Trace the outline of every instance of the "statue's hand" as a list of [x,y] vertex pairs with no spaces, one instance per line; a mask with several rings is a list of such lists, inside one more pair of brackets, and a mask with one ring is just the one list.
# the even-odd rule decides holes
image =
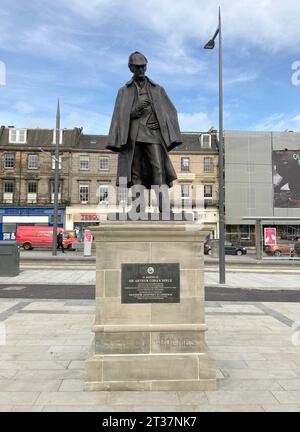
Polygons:
[[138,104],[137,103],[136,109],[137,111],[142,113],[150,104],[150,101],[148,100],[146,100],[142,102]]
[[156,130],[160,128],[158,121],[154,120],[152,121],[148,121],[147,124],[148,128],[153,129],[151,130]]

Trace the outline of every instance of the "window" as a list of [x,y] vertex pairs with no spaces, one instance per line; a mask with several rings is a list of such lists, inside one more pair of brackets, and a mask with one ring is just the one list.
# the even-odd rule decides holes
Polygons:
[[108,170],[109,168],[109,157],[105,157],[101,156],[100,159],[100,170]]
[[25,129],[20,129],[10,128],[9,131],[9,142],[12,143],[26,143],[27,139],[27,130]]
[[99,202],[107,202],[108,200],[108,186],[106,185],[102,185],[100,186],[99,187]]
[[181,198],[184,199],[189,199],[190,197],[190,185],[181,185]]
[[[54,183],[52,180],[51,185],[51,203],[54,203]],[[61,203],[61,183],[59,183],[58,198],[58,202]]]
[[79,199],[81,203],[87,203],[89,200],[89,185],[80,185],[79,188]]
[[206,204],[212,203],[212,185],[204,185],[204,205],[208,205]]
[[27,202],[32,204],[37,202],[37,183],[35,182],[28,182],[27,187]]
[[181,171],[184,172],[189,172],[190,170],[190,159],[188,157],[185,157],[181,158]]
[[[55,154],[53,154],[52,157],[52,168],[54,171],[55,167]],[[61,169],[62,160],[62,156],[60,154],[59,159],[59,169]]]
[[37,169],[38,167],[38,155],[30,154],[32,155],[28,155],[28,169]]
[[8,203],[12,204],[13,202],[14,182],[5,182],[4,185],[4,192],[3,199],[4,203]]
[[211,148],[211,135],[209,134],[202,134],[201,137],[201,144],[202,148],[207,149]]
[[242,240],[249,240],[250,238],[250,226],[248,225],[240,225],[240,236]]
[[81,155],[80,158],[80,170],[89,170],[89,156]]
[[121,205],[125,205],[127,204],[128,194],[128,189],[125,187],[119,187],[119,201]]
[[205,157],[204,160],[204,172],[212,172],[213,170],[213,161],[211,157]]
[[[60,133],[59,144],[62,144],[63,142],[63,131],[64,130],[60,129]],[[54,129],[53,132],[53,144],[56,144],[56,129]]]
[[204,185],[204,198],[212,198],[212,185]]
[[14,168],[14,154],[5,154],[4,157],[4,168]]

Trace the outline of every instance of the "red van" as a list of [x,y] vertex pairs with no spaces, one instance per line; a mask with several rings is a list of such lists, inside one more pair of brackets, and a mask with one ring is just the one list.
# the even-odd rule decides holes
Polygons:
[[[46,226],[18,226],[16,233],[16,239],[24,249],[25,250],[31,250],[35,248],[51,248],[53,239],[53,228]],[[63,243],[66,248],[71,249],[73,243],[78,242],[77,238],[73,236],[62,228],[58,228],[56,233],[63,232],[64,236]]]

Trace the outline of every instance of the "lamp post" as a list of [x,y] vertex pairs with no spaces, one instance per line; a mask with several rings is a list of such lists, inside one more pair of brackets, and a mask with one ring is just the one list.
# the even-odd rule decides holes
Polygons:
[[60,128],[60,110],[59,99],[57,106],[56,123],[56,135],[55,158],[55,166],[54,189],[54,198],[53,221],[53,234],[52,253],[53,257],[57,255],[57,238],[58,216],[58,202],[59,180],[59,150]]
[[222,48],[221,25],[221,12],[219,7],[218,27],[212,39],[210,39],[204,47],[204,49],[213,49],[215,46],[215,40],[218,34],[219,36],[219,283],[224,285],[225,281],[225,246],[224,242],[225,238],[225,211],[224,207],[225,203],[224,165],[224,153],[223,130],[223,101],[222,78]]

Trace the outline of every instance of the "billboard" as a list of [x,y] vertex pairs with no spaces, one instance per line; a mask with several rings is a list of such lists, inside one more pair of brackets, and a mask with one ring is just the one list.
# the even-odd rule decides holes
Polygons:
[[274,207],[281,208],[300,208],[300,150],[277,150],[272,152],[273,168],[273,180],[274,202]]

